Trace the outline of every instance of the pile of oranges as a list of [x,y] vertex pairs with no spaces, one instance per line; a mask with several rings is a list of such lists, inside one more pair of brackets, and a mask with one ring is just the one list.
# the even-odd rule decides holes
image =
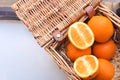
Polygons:
[[89,23],[80,22],[76,22],[71,25],[68,30],[68,37],[70,42],[67,45],[67,50],[66,54],[69,59],[74,63],[73,67],[76,74],[80,76],[82,79],[87,80],[112,80],[112,79],[114,75],[115,71],[114,67],[110,61],[113,56],[115,55],[116,45],[112,39],[112,37],[114,33],[114,27],[112,23],[108,18],[104,16],[100,16],[96,15],[97,16],[93,16],[88,22]]

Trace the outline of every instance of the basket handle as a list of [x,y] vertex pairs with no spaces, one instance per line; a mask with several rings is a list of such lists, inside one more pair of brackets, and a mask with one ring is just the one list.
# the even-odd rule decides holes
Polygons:
[[60,41],[62,41],[64,38],[63,34],[59,31],[61,30],[54,30],[52,34],[52,36],[53,36],[55,40]]
[[87,6],[85,9],[86,12],[90,19],[94,14],[95,16],[95,11],[93,7],[94,6]]

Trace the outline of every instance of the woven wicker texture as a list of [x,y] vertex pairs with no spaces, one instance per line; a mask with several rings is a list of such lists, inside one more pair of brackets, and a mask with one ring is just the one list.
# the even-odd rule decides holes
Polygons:
[[12,7],[15,11],[20,19],[27,25],[27,27],[33,34],[38,43],[42,46],[50,41],[53,37],[52,35],[51,35],[53,31],[58,29],[58,30],[62,31],[64,29],[72,23],[77,20],[86,13],[84,10],[85,7],[89,5],[91,5],[95,7],[100,1],[101,0],[18,0]]
[[[73,68],[73,64],[68,58],[66,55],[66,50],[65,48],[68,41],[67,36],[66,38],[67,30],[68,26],[74,22],[77,21],[86,21],[84,20],[88,19],[88,15],[86,13],[85,9],[88,5],[92,5],[96,11],[97,14],[103,15],[107,17],[114,23],[115,27],[115,32],[114,37],[113,37],[115,42],[120,45],[120,33],[120,18],[108,8],[101,4],[99,4],[100,2],[100,0],[18,0],[17,2],[12,5],[12,7],[20,19],[21,20],[25,23],[26,27],[28,28],[35,38],[38,43],[42,46],[49,42],[49,43],[46,47],[45,45],[45,49],[48,53],[53,59],[59,67],[61,69],[65,72],[70,80],[81,80],[81,78],[74,72]],[[114,80],[119,80],[120,78],[120,63],[119,65],[120,59],[120,54],[119,49],[117,49],[116,54],[111,61],[114,64],[115,68],[115,75],[113,79]],[[58,31],[58,33],[62,33],[64,38],[64,40],[60,41],[61,42],[55,40],[53,33],[56,31]]]

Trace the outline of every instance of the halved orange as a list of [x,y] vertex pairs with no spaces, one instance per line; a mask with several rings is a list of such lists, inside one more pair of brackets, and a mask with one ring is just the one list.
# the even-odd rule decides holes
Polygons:
[[97,58],[93,55],[85,55],[81,57],[79,57],[79,58],[75,60],[73,67],[77,75],[84,79],[90,79],[95,77],[98,73],[99,66],[99,62]]
[[69,27],[68,32],[68,37],[71,43],[76,47],[80,49],[85,49],[91,46],[94,42],[94,35],[92,31],[88,25],[86,23],[82,22],[76,22],[74,23]]

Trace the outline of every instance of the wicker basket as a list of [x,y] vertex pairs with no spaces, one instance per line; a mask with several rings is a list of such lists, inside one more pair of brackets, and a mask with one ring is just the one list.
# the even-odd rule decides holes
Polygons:
[[[120,59],[120,54],[119,50],[120,40],[120,18],[114,13],[102,4],[101,5],[101,0],[18,0],[17,2],[12,5],[13,10],[15,11],[17,15],[20,19],[26,26],[33,35],[36,40],[40,46],[44,47],[45,49],[48,53],[53,59],[59,67],[61,69],[65,72],[70,80],[81,80],[81,78],[74,72],[73,67],[73,63],[67,58],[66,53],[65,47],[67,42],[68,42],[67,36],[67,32],[68,26],[75,22],[76,21],[84,21],[89,18],[93,16],[95,11],[97,15],[98,14],[106,16],[112,21],[115,26],[115,32],[113,38],[116,43],[117,45],[118,43],[118,48],[115,55],[111,61],[114,64],[115,68],[115,75],[113,79],[114,80],[120,80],[120,63],[119,65]],[[87,8],[91,8],[90,10]]]

